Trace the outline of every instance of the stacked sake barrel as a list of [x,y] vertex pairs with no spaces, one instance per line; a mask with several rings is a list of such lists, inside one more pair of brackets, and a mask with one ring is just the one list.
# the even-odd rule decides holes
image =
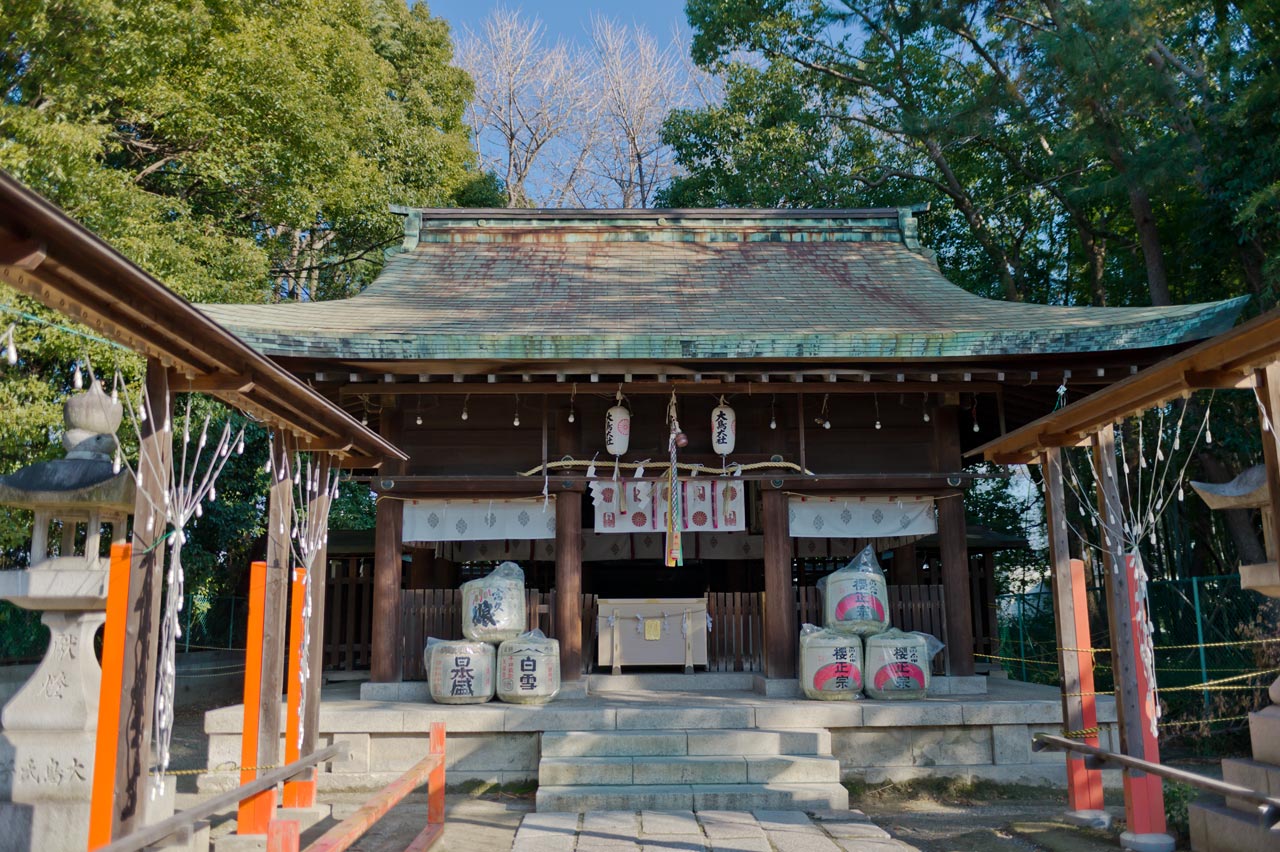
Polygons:
[[806,697],[819,700],[855,700],[864,693],[874,699],[923,699],[929,690],[931,659],[942,647],[937,639],[924,633],[907,633],[890,627],[886,580],[870,545],[848,565],[818,581],[823,603],[823,626],[803,625],[800,638],[800,684]]
[[527,621],[526,603],[523,571],[515,563],[505,562],[485,577],[461,585],[463,640],[449,641],[429,639],[424,654],[430,694],[434,701],[445,704],[475,704],[488,702],[496,695],[500,700],[525,704],[539,704],[551,701],[560,689],[559,645],[557,640],[549,639],[539,630],[523,632]]

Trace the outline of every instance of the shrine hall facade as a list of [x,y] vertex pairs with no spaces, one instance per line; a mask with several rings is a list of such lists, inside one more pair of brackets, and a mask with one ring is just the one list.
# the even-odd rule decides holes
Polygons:
[[[575,680],[598,665],[592,599],[694,599],[720,593],[758,593],[762,635],[734,640],[754,644],[767,678],[795,678],[799,621],[814,581],[871,543],[883,561],[890,585],[940,586],[947,672],[961,676],[975,673],[975,627],[986,605],[975,585],[963,496],[972,481],[963,453],[1052,410],[1062,385],[1072,400],[1111,384],[1187,345],[1232,327],[1244,300],[1157,309],[1046,306],[985,300],[949,283],[918,239],[915,212],[905,208],[841,210],[663,210],[623,211],[403,209],[404,239],[372,286],[354,298],[320,303],[204,306],[206,314],[377,429],[410,456],[371,475],[377,502],[371,609],[373,681],[397,682],[421,655],[421,637],[401,625],[404,597],[415,588],[446,589],[502,560],[522,565],[528,586],[550,594],[550,632],[560,640],[563,679]],[[674,450],[681,494],[679,563],[669,568],[667,506],[673,413],[687,442]],[[737,421],[731,453],[716,454],[712,411],[723,404]],[[620,405],[631,417],[625,449],[606,435],[606,414]]]

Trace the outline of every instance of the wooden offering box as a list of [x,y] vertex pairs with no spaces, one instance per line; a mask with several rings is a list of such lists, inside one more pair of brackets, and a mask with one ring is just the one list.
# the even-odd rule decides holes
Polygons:
[[705,598],[604,599],[598,600],[598,662],[600,666],[609,666],[614,674],[620,673],[622,666],[682,666],[690,674],[694,666],[707,664],[707,615]]

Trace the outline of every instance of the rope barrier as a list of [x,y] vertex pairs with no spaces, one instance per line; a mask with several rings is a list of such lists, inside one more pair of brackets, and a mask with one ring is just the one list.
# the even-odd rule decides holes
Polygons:
[[1075,731],[1062,730],[1062,736],[1071,739],[1085,739],[1089,737],[1098,735],[1101,731],[1101,727],[1092,727]]
[[1241,716],[1222,717],[1210,719],[1185,721],[1165,722],[1159,723],[1158,727],[1166,728],[1181,727],[1197,725],[1205,725],[1223,722],[1239,721],[1248,719],[1248,715],[1239,715]]
[[168,770],[162,773],[167,776],[184,776],[195,775],[213,772],[236,772],[245,770],[254,771],[263,771],[280,768],[281,764],[275,764],[273,765],[245,767],[236,765],[234,766],[228,766],[208,767],[196,769]]
[[[659,470],[669,470],[672,463],[658,461],[643,463],[614,463],[606,461],[578,460],[572,459],[547,462],[517,474],[521,476],[528,477],[541,474],[545,471],[567,469],[578,467],[587,468],[594,464],[602,468],[615,467],[619,469],[633,470],[641,468]],[[803,469],[800,465],[790,462],[776,462],[768,461],[742,465],[738,464],[725,467],[718,467],[689,463],[680,463],[676,465],[678,471],[683,471],[728,476],[738,472],[769,469],[786,470],[808,475],[812,473]],[[602,481],[608,477],[598,477]]]

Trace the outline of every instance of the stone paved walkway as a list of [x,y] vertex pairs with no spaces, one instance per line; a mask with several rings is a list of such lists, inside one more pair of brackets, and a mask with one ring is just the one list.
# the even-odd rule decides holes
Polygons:
[[889,834],[869,821],[859,810],[810,814],[797,811],[697,811],[601,811],[582,814],[560,813],[537,813],[526,815],[516,835],[511,852],[697,852],[909,852],[916,848],[891,838]]

